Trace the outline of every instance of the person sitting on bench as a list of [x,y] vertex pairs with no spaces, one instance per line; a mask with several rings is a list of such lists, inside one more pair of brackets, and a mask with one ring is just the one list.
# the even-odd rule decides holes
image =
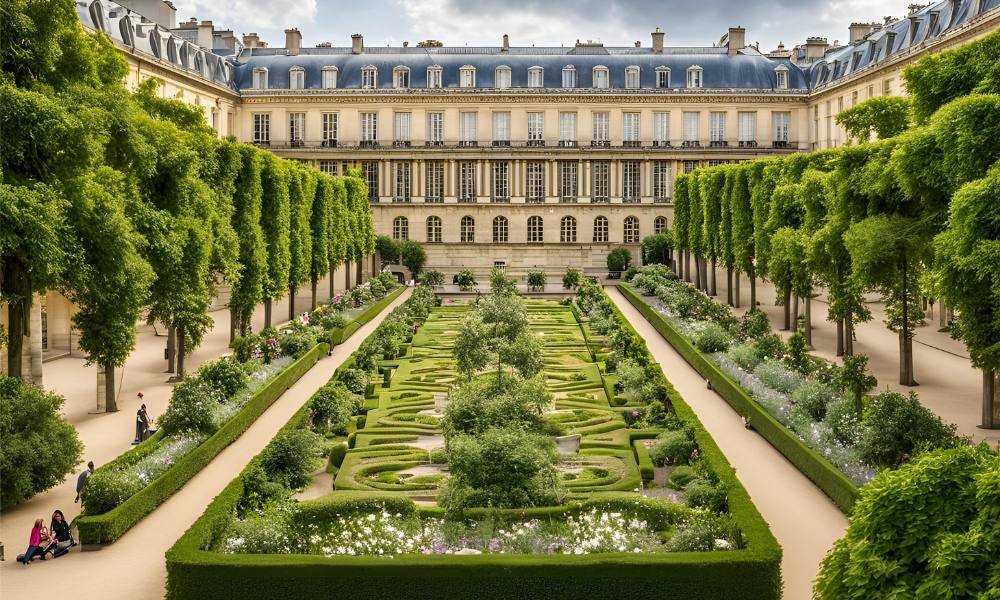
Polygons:
[[50,543],[42,553],[44,555],[51,552],[54,557],[59,557],[66,553],[75,543],[70,532],[70,526],[61,510],[55,510],[52,516],[50,528]]
[[48,542],[48,533],[44,525],[43,519],[36,519],[29,538],[29,545],[25,553],[16,558],[26,566],[37,556],[42,556],[42,549]]

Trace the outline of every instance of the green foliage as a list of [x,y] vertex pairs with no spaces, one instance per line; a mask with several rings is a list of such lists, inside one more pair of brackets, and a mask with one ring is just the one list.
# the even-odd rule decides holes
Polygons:
[[368,375],[364,370],[352,368],[341,373],[339,379],[345,386],[348,390],[354,394],[361,395],[365,395],[370,380]]
[[745,313],[742,317],[739,326],[739,337],[743,340],[757,340],[769,335],[771,332],[771,327],[766,313],[755,307]]
[[812,371],[814,363],[808,356],[806,340],[804,335],[797,330],[789,339],[787,343],[787,351],[784,360],[785,364],[799,373],[803,375],[807,375]]
[[803,382],[803,378],[801,374],[787,367],[783,362],[773,359],[765,359],[754,371],[754,375],[769,387],[780,392],[786,393],[790,393]]
[[300,428],[281,432],[270,442],[260,456],[260,464],[269,481],[277,482],[287,489],[298,489],[308,484],[311,474],[316,468],[321,449],[319,436],[308,430]]
[[203,364],[199,369],[198,378],[212,389],[216,390],[225,398],[231,398],[248,387],[250,379],[246,371],[239,362],[228,358],[223,358]]
[[658,435],[655,443],[650,450],[650,456],[656,466],[669,465],[687,465],[692,459],[692,455],[697,448],[691,431],[685,430],[677,430],[675,431],[667,431]]
[[399,243],[388,236],[384,235],[378,235],[375,240],[376,251],[380,258],[382,269],[389,265],[399,263],[400,259],[400,247]]
[[435,270],[430,270],[422,273],[420,279],[420,283],[427,286],[436,287],[444,285],[444,275],[442,272]]
[[291,260],[290,231],[291,226],[290,169],[285,163],[270,153],[264,153],[261,177],[262,190],[261,203],[261,224],[267,260],[267,267],[263,284],[263,298],[272,300],[279,299],[287,293],[290,279]]
[[620,247],[611,250],[607,256],[607,266],[609,271],[614,272],[621,272],[626,270],[631,262],[632,259],[630,251],[626,248]]
[[818,381],[810,379],[795,389],[792,394],[794,405],[793,411],[807,416],[810,420],[818,422],[825,418],[828,406],[836,397],[835,391],[828,385]]
[[538,291],[543,290],[546,282],[546,274],[542,271],[529,271],[527,277],[527,284],[529,288],[534,291]]
[[686,465],[679,465],[672,470],[668,479],[668,483],[671,488],[677,490],[683,490],[686,485],[694,480],[698,477],[694,468]]
[[441,425],[445,437],[449,440],[458,435],[479,435],[489,429],[500,427],[542,432],[544,424],[541,415],[542,409],[552,401],[551,395],[546,391],[543,378],[537,377],[523,381],[512,378],[497,379],[492,377],[479,377],[463,383],[451,392]]
[[684,490],[686,503],[690,506],[696,508],[702,508],[714,513],[721,513],[726,511],[727,507],[727,497],[725,489],[717,483],[701,479],[696,479],[687,485]]
[[[316,183],[311,201],[310,226],[312,238],[312,255],[310,259],[309,277],[311,282],[316,283],[330,270],[329,251],[329,225],[334,205],[334,189],[332,177],[321,174],[316,177]],[[351,259],[352,250],[348,249],[347,253]]]
[[644,264],[669,264],[671,253],[673,246],[673,236],[668,232],[655,234],[644,237],[641,243],[641,248]]
[[411,240],[403,240],[399,245],[400,260],[405,267],[410,270],[411,274],[415,279],[418,278],[427,260],[427,256],[423,246],[416,242]]
[[873,135],[880,139],[896,136],[906,130],[909,124],[910,101],[906,98],[895,96],[884,96],[871,98],[839,113],[836,117],[836,122],[845,129],[849,137],[862,142],[869,141]]
[[898,597],[924,598],[947,597],[994,598],[1000,573],[1000,458],[984,445],[925,453],[897,470],[884,470],[864,488],[851,516],[847,532],[823,561],[815,586],[815,596],[821,600]]
[[695,337],[695,346],[701,351],[707,353],[712,353],[724,351],[732,343],[732,339],[728,331],[721,325],[714,322],[710,322],[705,325]]
[[850,394],[854,402],[856,415],[860,416],[862,412],[862,395],[877,384],[877,379],[867,371],[868,357],[861,354],[845,357],[843,367],[840,373],[839,386]]
[[360,414],[363,402],[363,397],[350,391],[342,381],[328,383],[319,389],[314,395],[310,404],[311,420],[317,430],[338,433],[344,433],[352,415]]
[[498,375],[502,375],[504,366],[512,367],[524,378],[529,378],[540,372],[543,366],[539,341],[528,329],[528,319],[523,300],[516,295],[502,294],[491,294],[483,299],[474,311],[463,320],[453,351],[459,371],[469,378],[476,372],[487,367],[495,367]]
[[879,467],[896,467],[920,448],[945,448],[954,446],[958,441],[956,435],[957,427],[952,424],[946,424],[936,415],[921,405],[913,392],[907,395],[886,391],[871,398],[865,415],[860,439],[857,445],[862,460],[871,465]]
[[79,463],[83,447],[74,427],[63,418],[60,413],[64,401],[62,397],[12,377],[0,376],[0,439],[4,439],[0,448],[0,508],[5,510],[24,500],[55,486]]
[[564,288],[569,289],[573,289],[579,286],[581,282],[582,274],[578,269],[569,268],[565,273],[562,280]]
[[233,228],[239,239],[239,259],[242,269],[239,280],[233,284],[229,305],[232,312],[240,335],[249,333],[251,315],[263,298],[264,286],[267,275],[267,250],[261,225],[261,212],[263,189],[261,181],[261,175],[263,159],[261,151],[249,146],[239,148],[242,162],[236,181],[236,192],[234,196]]
[[190,377],[174,388],[167,408],[158,420],[160,428],[167,434],[194,433],[213,434],[221,425],[218,407],[227,399],[221,392],[199,377]]
[[908,92],[912,98],[913,111],[918,122],[924,122],[940,108],[955,99],[977,93],[1000,93],[1000,79],[996,72],[996,65],[1000,57],[1000,34],[994,32],[980,40],[943,52],[930,53],[905,69],[903,75]]
[[476,283],[474,275],[470,270],[463,270],[458,272],[455,279],[456,284],[458,285],[460,290],[465,291],[470,291],[475,287]]

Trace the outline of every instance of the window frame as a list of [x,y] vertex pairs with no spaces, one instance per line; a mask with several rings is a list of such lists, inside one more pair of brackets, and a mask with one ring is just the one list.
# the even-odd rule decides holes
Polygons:
[[653,227],[654,235],[665,233],[668,229],[668,221],[666,216],[659,215],[654,218]]
[[510,89],[512,82],[512,68],[506,65],[500,65],[495,70],[495,78],[494,87],[497,89]]
[[305,69],[300,66],[294,66],[289,69],[289,90],[300,90],[305,89]]
[[781,90],[789,89],[789,69],[784,65],[780,65],[775,68],[775,88]]
[[640,236],[639,219],[633,215],[627,215],[623,221],[623,244],[636,244],[640,243]]
[[577,222],[576,218],[570,215],[565,215],[560,220],[560,243],[577,243]]
[[527,78],[526,87],[535,89],[544,87],[544,68],[538,65],[533,65],[527,69]]
[[704,89],[704,69],[697,65],[693,65],[687,69],[687,89]]
[[602,215],[598,215],[594,218],[593,225],[592,243],[609,243],[609,222],[608,218]]
[[[336,89],[338,84],[339,74],[339,68],[335,66],[324,66],[321,70],[321,89]],[[332,78],[332,85],[330,85],[331,81]]]
[[393,218],[392,229],[392,235],[394,240],[398,241],[409,240],[409,226],[408,217],[400,215]]
[[527,235],[527,243],[532,244],[540,244],[544,243],[544,219],[538,215],[532,215],[528,217],[526,229]]
[[[667,89],[671,87],[671,68],[664,66],[660,66],[655,68],[656,80],[656,88],[661,89]],[[665,78],[665,82],[661,81]],[[661,84],[665,83],[665,85]]]
[[367,65],[361,68],[362,75],[361,82],[361,89],[378,89],[378,69],[373,65]]
[[[268,77],[269,79],[268,69],[265,67],[255,67],[252,72],[252,85],[254,90],[265,90],[269,89],[269,84]],[[263,82],[263,86],[259,84]]]
[[506,216],[498,215],[493,218],[492,223],[492,239],[493,243],[509,243],[509,220]]
[[441,89],[443,86],[443,68],[439,65],[430,65],[426,71],[426,89]]
[[425,238],[427,243],[442,243],[442,219],[436,215],[429,215],[425,221]]
[[[393,89],[409,89],[411,81],[411,71],[409,67],[400,65],[393,68]],[[405,81],[401,82],[401,78],[405,78]],[[402,82],[406,85],[401,85]]]
[[577,71],[575,65],[566,65],[561,69],[562,88],[567,89],[572,89],[577,87]]
[[393,187],[393,202],[410,203],[412,198],[412,168],[411,161],[407,160],[394,160],[392,163]]
[[470,215],[464,215],[460,221],[460,243],[475,243],[475,219]]
[[[609,89],[610,85],[610,72],[607,66],[601,65],[597,65],[592,68],[592,89]],[[602,78],[598,78],[598,74],[602,74]],[[602,83],[604,85],[598,85]]]
[[476,88],[476,68],[471,65],[463,65],[459,70],[459,87],[472,89]]
[[630,65],[625,68],[624,89],[639,89],[641,86],[641,68],[637,65]]
[[270,113],[253,113],[253,143],[258,144],[270,144]]

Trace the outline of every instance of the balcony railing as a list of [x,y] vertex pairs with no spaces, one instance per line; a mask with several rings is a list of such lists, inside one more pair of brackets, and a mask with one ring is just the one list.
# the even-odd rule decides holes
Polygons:
[[[440,140],[417,142],[409,140],[381,141],[376,140],[344,141],[333,139],[326,140],[284,140],[280,141],[258,140],[250,142],[257,146],[272,149],[336,149],[344,151],[374,149],[385,151],[391,149],[397,150],[466,149],[478,148],[479,150],[521,148],[541,148],[550,147],[562,150],[580,149],[582,144],[593,150],[614,148],[609,140],[592,140],[588,142],[581,142],[574,140],[556,140],[554,146],[548,146],[544,140],[528,140],[524,141],[498,140],[485,141],[481,144],[478,140],[446,141]],[[777,141],[761,143],[755,140],[735,142],[719,141],[702,142],[697,140],[685,140],[676,145],[667,140],[623,140],[618,148],[630,149],[649,148],[660,150],[695,150],[708,148],[712,150],[759,149],[794,150],[799,146],[796,142]]]
[[492,142],[492,146],[495,147],[509,147],[512,145],[511,144],[510,140],[493,140]]
[[682,143],[682,148],[699,148],[701,145],[699,141],[695,140],[684,140]]
[[574,140],[559,140],[558,145],[560,147],[568,148],[572,148],[577,147],[577,142]]
[[723,140],[714,140],[710,142],[710,148],[724,148],[728,147],[728,142]]
[[444,141],[442,140],[434,140],[432,141],[425,141],[425,147],[443,147],[444,145]]
[[606,147],[604,148],[611,147],[610,140],[593,140],[589,143],[591,147]]
[[361,148],[375,148],[379,147],[379,143],[374,140],[362,140],[359,144]]
[[300,139],[292,139],[294,140],[290,140],[289,145],[290,147],[295,148],[304,147],[304,141]]
[[407,140],[396,140],[392,143],[393,148],[407,148],[411,147],[411,141]]
[[772,148],[777,149],[790,149],[793,147],[789,141],[772,141]]
[[654,140],[652,144],[654,148],[670,148],[671,146],[670,142],[666,140]]
[[461,147],[477,147],[478,145],[478,141],[472,140],[463,140],[458,142],[458,146]]
[[337,147],[338,143],[337,139],[327,139],[321,141],[321,147],[328,148],[333,148]]
[[526,144],[529,147],[544,147],[545,145],[545,140],[536,139],[534,140],[528,140]]
[[621,143],[623,148],[637,148],[641,147],[641,140],[625,140]]
[[754,149],[758,147],[757,141],[753,140],[748,140],[744,141],[739,141],[739,148],[744,149]]

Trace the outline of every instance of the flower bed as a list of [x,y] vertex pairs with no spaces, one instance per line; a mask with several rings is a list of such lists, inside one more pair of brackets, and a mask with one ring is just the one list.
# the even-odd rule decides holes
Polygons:
[[[331,309],[325,307],[301,317],[282,331],[255,336],[254,340],[235,344],[236,356],[209,363],[175,389],[170,405],[160,420],[160,430],[147,440],[97,470],[88,483],[88,493],[84,500],[84,513],[74,521],[84,546],[112,543],[174,493],[240,435],[329,349],[328,343],[316,341],[329,335],[320,315]],[[362,315],[376,308],[380,311],[403,291],[399,288],[379,299],[369,298],[372,306],[362,311]],[[248,376],[243,384],[233,382],[241,372]],[[243,352],[246,363],[237,362]]]
[[[316,397],[294,416],[262,454],[217,497],[191,529],[168,551],[168,598],[325,594],[332,587],[363,590],[367,598],[396,598],[403,589],[412,598],[468,597],[491,598],[599,595],[620,596],[624,585],[632,593],[667,598],[776,598],[780,596],[780,549],[719,450],[661,373],[647,394],[670,407],[669,416],[640,399],[619,401],[645,418],[660,421],[659,429],[647,429],[642,418],[630,430],[621,408],[613,407],[604,390],[622,391],[602,369],[609,352],[600,352],[602,333],[550,301],[527,304],[533,330],[544,335],[546,386],[556,399],[546,418],[564,434],[581,436],[580,449],[568,460],[578,467],[562,471],[569,498],[559,505],[504,509],[466,508],[458,521],[433,504],[442,479],[428,474],[449,457],[433,444],[440,424],[427,418],[456,378],[450,348],[469,306],[437,308],[424,318],[411,312],[403,319],[408,328],[385,323],[333,377],[330,386],[339,389],[348,373],[391,371],[364,399],[364,414],[338,435],[316,416]],[[665,430],[668,425],[681,432],[690,451],[681,460],[692,461],[691,494],[704,504],[690,506],[662,497],[645,497],[633,442]],[[276,471],[302,437],[318,437],[337,491],[304,499],[294,491],[314,488],[315,461]],[[660,373],[643,346],[635,344],[631,360],[644,360],[650,373]],[[625,323],[617,339],[638,339]],[[666,488],[662,470],[655,475],[664,495],[677,492]],[[601,310],[615,311],[605,297]],[[287,487],[275,496],[275,482]],[[400,334],[414,339],[398,344]]]

